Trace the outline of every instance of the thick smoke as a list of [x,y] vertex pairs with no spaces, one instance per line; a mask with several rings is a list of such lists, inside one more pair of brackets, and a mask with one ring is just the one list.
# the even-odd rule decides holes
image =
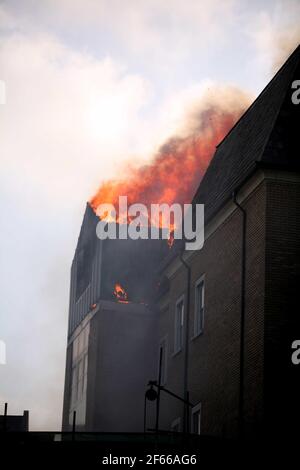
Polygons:
[[288,31],[283,32],[278,34],[274,41],[274,45],[273,62],[272,66],[273,68],[273,72],[276,72],[283,64],[294,50],[300,43],[300,29],[298,24],[297,27],[293,27]]
[[250,104],[250,97],[244,92],[234,87],[213,87],[205,92],[201,97],[187,112],[184,124],[175,136],[171,136],[159,149],[147,165],[139,166],[134,166],[129,162],[122,171],[123,177],[104,182],[90,201],[91,205],[95,211],[100,203],[110,203],[118,207],[118,199],[120,195],[127,196],[129,204],[138,203],[148,204],[153,203],[186,203],[190,202],[204,174],[215,151],[216,145],[220,142]]

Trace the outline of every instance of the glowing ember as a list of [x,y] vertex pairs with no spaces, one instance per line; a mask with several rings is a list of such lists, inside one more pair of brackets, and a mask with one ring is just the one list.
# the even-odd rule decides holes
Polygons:
[[128,303],[128,297],[127,293],[123,287],[118,283],[116,283],[114,287],[114,292],[113,292],[116,297],[118,302],[127,303]]
[[174,233],[173,230],[170,234],[170,236],[168,240],[167,241],[169,248],[172,248],[174,241]]

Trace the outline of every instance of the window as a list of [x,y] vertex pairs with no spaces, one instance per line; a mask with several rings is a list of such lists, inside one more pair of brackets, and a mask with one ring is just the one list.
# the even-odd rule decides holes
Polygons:
[[86,396],[87,386],[87,379],[88,361],[88,354],[85,354],[84,359],[84,363],[83,380],[83,396]]
[[167,356],[168,352],[167,341],[167,337],[166,337],[162,339],[160,343],[159,354],[159,360],[160,358],[160,354],[162,354],[161,369],[161,385],[165,385],[167,381]]
[[192,409],[191,431],[193,434],[197,434],[200,435],[201,423],[201,403],[200,403]]
[[199,335],[203,332],[204,324],[204,277],[202,277],[196,282],[195,289],[195,301],[194,324],[194,337],[198,336]]
[[72,368],[71,396],[70,417],[70,423],[72,422],[73,416],[73,412],[76,408],[77,413],[76,417],[78,424],[80,421],[84,423],[85,408],[87,385],[88,354],[89,323],[84,328],[74,340],[73,343]]
[[81,401],[83,389],[83,358],[78,364],[78,382],[77,399]]
[[180,351],[181,351],[183,344],[183,336],[184,314],[184,298],[182,297],[177,301],[175,311],[175,326],[174,347],[174,354],[175,354]]
[[171,425],[171,431],[174,432],[180,432],[181,423],[181,419],[179,418],[178,418],[174,420]]
[[73,350],[72,363],[74,364],[76,362],[78,355],[78,336],[74,339],[73,344]]
[[74,367],[72,370],[72,376],[71,395],[71,407],[73,408],[75,405],[77,401],[77,385],[78,379],[77,381],[78,375],[78,371],[77,367]]

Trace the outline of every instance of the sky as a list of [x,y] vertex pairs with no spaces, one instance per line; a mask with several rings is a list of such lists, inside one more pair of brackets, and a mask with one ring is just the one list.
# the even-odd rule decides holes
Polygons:
[[67,325],[70,268],[86,203],[105,179],[122,175],[128,161],[139,165],[150,160],[152,155],[167,138],[183,131],[190,107],[199,101],[207,88],[236,87],[253,99],[264,87],[287,56],[299,42],[300,2],[295,0],[206,0],[18,0],[0,1],[0,80],[5,83],[5,103],[0,106],[0,340],[6,343],[6,365],[0,365],[0,408],[8,401],[8,413],[17,414],[30,409],[30,430],[60,430],[61,423]]

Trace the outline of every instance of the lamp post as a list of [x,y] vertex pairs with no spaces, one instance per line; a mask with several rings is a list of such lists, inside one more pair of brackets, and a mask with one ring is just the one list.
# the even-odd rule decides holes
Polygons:
[[[158,433],[159,429],[159,406],[160,392],[164,392],[182,402],[186,405],[186,413],[189,417],[189,408],[195,406],[187,399],[183,398],[170,390],[163,386],[155,380],[148,382],[148,389],[145,394],[145,411],[146,409],[146,400],[153,401],[157,401],[156,423],[155,432]],[[144,416],[144,430],[146,430],[146,410]],[[186,432],[189,433],[189,426]],[[187,392],[187,398],[189,395]]]

